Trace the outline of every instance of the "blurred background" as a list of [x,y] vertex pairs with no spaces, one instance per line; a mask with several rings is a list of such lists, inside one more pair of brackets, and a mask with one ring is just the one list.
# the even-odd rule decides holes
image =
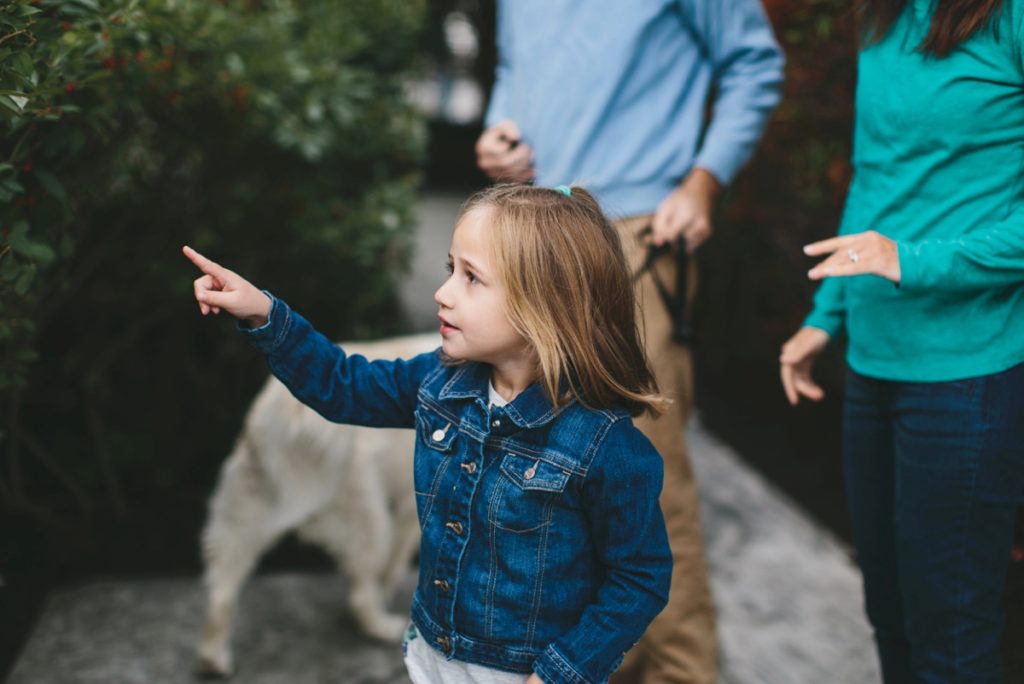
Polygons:
[[[433,196],[466,195],[485,184],[473,153],[494,69],[494,4],[488,0],[215,0],[0,0],[0,456],[0,677],[9,670],[48,592],[96,577],[199,575],[197,538],[220,464],[228,453],[250,400],[266,377],[265,365],[224,322],[200,319],[191,300],[192,269],[179,254],[188,243],[285,296],[335,339],[364,339],[423,329],[401,306],[399,292],[413,255],[416,208]],[[838,536],[848,538],[839,459],[839,414],[843,367],[839,349],[822,361],[819,376],[829,396],[820,404],[788,408],[777,381],[777,349],[806,315],[813,290],[799,246],[834,233],[847,187],[855,58],[853,26],[847,0],[764,0],[788,59],[785,94],[756,157],[719,202],[715,238],[699,251],[700,287],[695,313],[698,408],[703,424]],[[1017,681],[1024,681],[1024,562],[1012,563],[1006,653]],[[330,568],[326,555],[288,541],[264,559],[261,568]]]

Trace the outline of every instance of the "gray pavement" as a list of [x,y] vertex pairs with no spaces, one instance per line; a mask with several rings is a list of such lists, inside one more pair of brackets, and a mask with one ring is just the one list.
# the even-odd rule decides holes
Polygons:
[[[865,684],[879,681],[877,663],[861,607],[860,580],[846,549],[696,422],[691,425],[688,436],[702,498],[701,509],[719,621],[722,661],[720,684]],[[202,595],[198,578],[95,582],[51,596],[8,680],[9,684],[193,683],[194,652],[202,622]],[[238,684],[408,684],[398,647],[374,642],[360,635],[344,609],[345,581],[336,575],[287,573],[260,575],[248,584],[241,600],[234,642]],[[431,195],[421,202],[420,245],[403,292],[416,331],[434,327],[432,293],[441,280],[450,232],[461,196]],[[410,573],[395,606],[407,606],[415,579]]]

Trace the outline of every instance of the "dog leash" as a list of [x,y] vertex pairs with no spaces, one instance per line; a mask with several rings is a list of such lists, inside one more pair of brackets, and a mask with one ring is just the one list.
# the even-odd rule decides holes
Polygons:
[[[690,320],[687,304],[689,256],[683,248],[676,249],[670,244],[655,245],[649,243],[645,260],[633,275],[634,283],[646,273],[650,274],[660,298],[670,315],[672,323],[671,338],[674,343],[689,346],[694,340],[694,330]],[[668,252],[673,252],[676,259],[676,284],[674,297],[669,290],[653,265],[657,260]],[[650,235],[652,228],[648,226],[639,232],[640,236]]]

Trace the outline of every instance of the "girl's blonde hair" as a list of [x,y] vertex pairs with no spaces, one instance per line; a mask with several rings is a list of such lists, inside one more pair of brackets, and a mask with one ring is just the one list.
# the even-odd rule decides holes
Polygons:
[[479,208],[488,210],[491,259],[507,293],[507,309],[512,326],[534,346],[540,378],[555,407],[564,405],[571,395],[586,406],[605,408],[621,404],[634,416],[647,412],[660,415],[668,402],[660,393],[645,356],[636,319],[633,285],[618,235],[591,194],[579,187],[561,190],[524,185],[495,185],[474,195],[462,206],[460,217]]

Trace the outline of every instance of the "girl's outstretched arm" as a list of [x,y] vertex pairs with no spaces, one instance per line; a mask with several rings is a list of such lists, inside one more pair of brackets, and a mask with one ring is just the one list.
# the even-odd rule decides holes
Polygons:
[[183,246],[183,253],[204,275],[194,281],[194,292],[201,312],[204,316],[210,313],[218,314],[223,310],[246,323],[250,327],[259,327],[267,323],[271,305],[271,300],[268,296],[239,275],[206,258],[188,246]]
[[280,300],[260,290],[237,274],[204,257],[187,246],[182,251],[204,274],[194,281],[195,296],[203,315],[225,311],[239,319],[242,332],[264,355],[272,372],[301,401],[331,421],[378,427],[413,427],[417,393],[424,376],[439,368],[440,361],[436,352],[419,355],[411,359],[369,361],[361,355],[351,355],[317,331],[302,317]]

